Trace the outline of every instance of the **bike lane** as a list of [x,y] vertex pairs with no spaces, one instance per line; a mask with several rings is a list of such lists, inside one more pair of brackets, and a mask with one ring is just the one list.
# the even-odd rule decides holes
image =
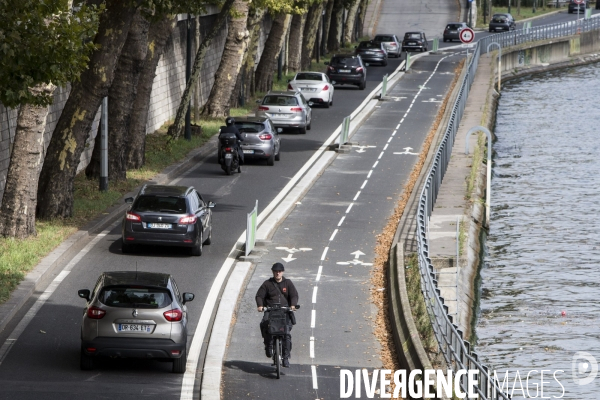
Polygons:
[[[375,334],[378,305],[371,302],[371,290],[382,290],[371,283],[377,237],[382,231],[393,211],[454,76],[454,70],[461,58],[450,51],[437,55],[429,55],[415,61],[411,69],[388,94],[391,100],[381,102],[350,140],[355,144],[351,153],[339,155],[324,172],[290,214],[279,226],[265,247],[266,252],[258,262],[241,297],[223,367],[222,399],[269,398],[285,393],[287,397],[298,399],[338,398],[340,394],[340,369],[382,368],[381,346]],[[270,266],[275,262],[283,262],[286,266],[285,276],[294,282],[299,292],[301,308],[296,314],[297,323],[292,330],[293,345],[290,369],[284,369],[282,379],[277,380],[270,360],[265,357],[258,324],[262,316],[256,309],[254,298],[259,285],[271,276]],[[367,398],[363,387],[361,395]]]

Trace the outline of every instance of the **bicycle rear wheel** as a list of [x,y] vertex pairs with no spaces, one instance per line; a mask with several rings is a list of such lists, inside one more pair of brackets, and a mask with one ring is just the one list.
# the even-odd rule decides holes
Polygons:
[[280,379],[281,369],[281,352],[280,339],[279,337],[275,337],[274,342],[275,340],[274,347],[274,362],[276,369],[276,373],[277,379]]

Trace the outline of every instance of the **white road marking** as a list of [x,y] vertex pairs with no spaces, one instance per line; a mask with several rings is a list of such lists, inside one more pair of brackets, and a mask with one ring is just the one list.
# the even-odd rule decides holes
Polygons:
[[[391,137],[389,138],[387,143],[390,143],[393,138],[394,137]],[[393,131],[395,132],[391,135],[394,135],[396,131]]]
[[295,248],[281,247],[276,247],[276,249],[286,251],[287,253],[291,253],[293,254],[297,252],[301,252],[312,251],[312,249],[310,248],[301,248],[297,249]]
[[370,178],[373,172],[373,170],[370,170],[367,176],[367,178]]
[[387,148],[388,148],[389,144],[386,144],[383,149],[384,152]]
[[351,203],[348,207],[346,211],[346,214],[349,213],[353,205],[353,203]]
[[311,323],[310,327],[313,328],[315,328],[316,312],[316,310],[312,310],[311,313]]
[[317,295],[318,286],[315,286],[313,289],[312,302],[313,304],[316,303],[316,299]]
[[343,216],[339,222],[337,226],[339,226],[337,227],[341,226],[345,218],[345,216]]
[[330,247],[325,247],[324,251],[323,252],[321,257],[321,261],[323,261],[325,259],[327,252],[329,248]]
[[377,166],[379,161],[376,161],[373,166],[372,168],[374,168],[372,169],[376,168],[376,166]]
[[321,273],[322,275],[322,270],[323,266],[321,264],[318,268],[317,277],[316,275],[316,280],[317,282],[320,281]]
[[384,154],[383,150],[378,157],[378,159],[382,159],[381,158]]
[[400,125],[400,123],[399,123],[396,128],[396,130],[399,129]]
[[317,380],[316,366],[315,365],[311,365],[312,377],[313,385],[313,389],[318,389]]
[[315,358],[314,351],[314,337],[310,337],[310,343],[309,348],[310,358]]
[[361,190],[364,189],[364,188],[366,185],[368,181],[369,180],[365,180],[361,186],[360,188]]
[[338,229],[335,229],[330,238],[329,241],[333,241],[338,231]]
[[353,197],[353,201],[356,201],[359,196],[361,192],[362,191],[358,191],[354,198]]
[[292,254],[291,253],[286,257],[282,257],[283,260],[289,263],[290,262],[294,260],[296,260],[296,258],[292,258]]

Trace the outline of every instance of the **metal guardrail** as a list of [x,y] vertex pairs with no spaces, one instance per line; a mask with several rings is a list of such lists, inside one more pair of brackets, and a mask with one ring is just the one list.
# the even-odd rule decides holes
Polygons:
[[[533,41],[569,36],[600,28],[600,18],[593,19],[582,20],[535,27],[527,27],[527,29],[491,35],[479,40],[473,55],[469,62],[466,74],[461,84],[458,96],[453,106],[449,123],[435,157],[419,199],[417,218],[417,238],[419,267],[421,276],[421,286],[435,336],[447,365],[455,371],[462,369],[479,370],[478,385],[475,389],[480,399],[488,400],[509,399],[491,378],[489,368],[479,361],[479,356],[472,348],[471,344],[463,339],[463,332],[454,324],[438,288],[434,268],[429,257],[428,230],[429,220],[446,171],[449,163],[456,135],[466,104],[469,91],[474,79],[480,55],[486,52],[489,44],[496,41],[502,48]],[[464,379],[461,384],[463,390],[467,390]],[[407,57],[407,71],[410,65]]]

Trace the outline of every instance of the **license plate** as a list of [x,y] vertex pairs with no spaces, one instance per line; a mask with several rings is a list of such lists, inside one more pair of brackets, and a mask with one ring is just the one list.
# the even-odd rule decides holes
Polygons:
[[410,42],[407,44],[412,45],[416,45],[416,43],[414,42]]
[[148,223],[147,226],[148,228],[161,229],[171,229],[172,225],[171,224],[163,223]]
[[364,53],[366,54],[370,54],[368,55],[376,54],[374,52],[368,51],[366,52]]
[[225,158],[228,159],[228,158],[232,158],[234,156],[230,153],[226,153],[228,154],[225,154]]
[[344,69],[340,69],[339,72],[342,73],[349,73],[352,71],[350,70]]
[[151,333],[152,331],[152,325],[130,324],[119,324],[118,328],[119,332],[143,333]]
[[246,154],[254,154],[254,150],[243,150],[243,153]]

